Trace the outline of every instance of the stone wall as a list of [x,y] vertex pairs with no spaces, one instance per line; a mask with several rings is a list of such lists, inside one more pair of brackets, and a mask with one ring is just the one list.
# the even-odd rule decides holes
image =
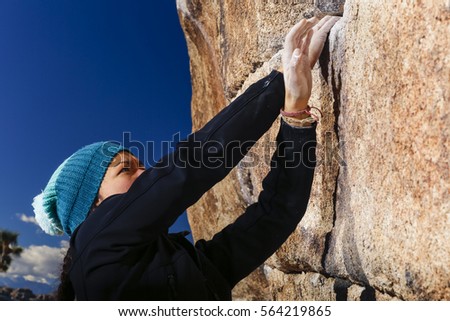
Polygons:
[[[308,211],[292,236],[265,264],[237,286],[234,292],[234,299],[319,300],[450,300],[450,181],[449,173],[450,43],[450,1],[446,0],[349,0],[345,1],[333,0],[299,1],[291,0],[177,0],[180,21],[185,32],[191,62],[193,130],[198,129],[253,82],[279,66],[283,39],[288,30],[302,17],[309,17],[321,11],[335,13],[343,10],[343,17],[332,30],[323,55],[313,71],[314,86],[311,104],[322,109],[324,115],[318,127],[318,164]],[[253,153],[261,157],[259,165],[251,168],[239,167],[188,210],[194,238],[209,238],[241,213],[247,205],[255,201],[261,189],[261,180],[268,171],[267,160],[272,155],[258,143]],[[260,141],[267,142],[275,136],[279,124],[275,123],[273,127]]]

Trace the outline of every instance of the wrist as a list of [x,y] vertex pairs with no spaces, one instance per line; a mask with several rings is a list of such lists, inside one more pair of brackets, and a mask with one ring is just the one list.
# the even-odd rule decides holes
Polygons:
[[298,110],[290,112],[285,110],[284,108],[280,109],[280,113],[282,117],[295,119],[296,120],[304,120],[309,117],[312,117],[315,121],[319,121],[319,116],[311,112],[313,110],[311,109],[317,110],[321,117],[323,116],[321,110],[315,107],[310,107],[308,104],[305,109]]
[[297,128],[307,128],[313,126],[314,123],[316,123],[316,119],[315,119],[309,115],[307,115],[307,118],[301,119],[290,117],[288,117],[281,115],[281,119],[287,124],[292,127]]
[[290,114],[286,114],[285,116],[290,117],[301,119],[308,117],[308,115],[303,111],[308,110],[308,103],[309,99],[296,99],[286,96],[285,100],[285,104],[283,108],[284,113],[285,112]]
[[280,112],[281,112],[284,117],[294,118],[299,119],[304,119],[310,116],[307,111],[309,111],[309,107],[307,103],[308,102],[304,103],[300,103],[295,105],[285,105]]

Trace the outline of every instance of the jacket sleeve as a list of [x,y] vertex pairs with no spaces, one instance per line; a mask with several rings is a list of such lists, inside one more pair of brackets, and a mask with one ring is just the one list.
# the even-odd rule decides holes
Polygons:
[[231,288],[260,265],[279,248],[294,230],[306,211],[311,189],[315,164],[315,149],[316,143],[315,126],[311,128],[293,128],[282,121],[277,140],[277,149],[272,158],[270,171],[263,181],[263,191],[259,194],[258,202],[248,207],[244,213],[233,223],[226,227],[209,241],[201,240],[196,243],[196,247],[203,252],[229,282]]
[[183,211],[198,200],[204,193],[228,174],[232,168],[238,164],[248,150],[271,126],[284,102],[284,83],[282,74],[274,70],[271,74],[255,83],[197,132],[192,134],[184,141],[180,142],[174,152],[162,158],[153,168],[146,171],[136,180],[130,189],[122,198],[114,210],[109,213],[107,221],[102,228],[108,227],[108,235],[114,235],[127,233],[127,242],[136,243],[150,238],[158,232],[168,229]]

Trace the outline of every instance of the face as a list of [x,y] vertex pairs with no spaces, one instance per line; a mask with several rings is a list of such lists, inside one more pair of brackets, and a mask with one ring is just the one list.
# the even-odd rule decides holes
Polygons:
[[133,155],[127,152],[119,152],[113,159],[105,174],[104,178],[101,184],[98,194],[96,205],[97,206],[104,200],[110,196],[117,194],[122,194],[127,192],[135,180],[143,173],[145,169],[142,163]]

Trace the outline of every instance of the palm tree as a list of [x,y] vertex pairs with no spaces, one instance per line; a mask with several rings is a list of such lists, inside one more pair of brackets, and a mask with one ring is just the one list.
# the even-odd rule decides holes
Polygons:
[[22,253],[23,249],[17,245],[18,233],[13,232],[6,230],[0,230],[0,272],[6,272],[8,269],[12,261],[11,255],[19,256]]

